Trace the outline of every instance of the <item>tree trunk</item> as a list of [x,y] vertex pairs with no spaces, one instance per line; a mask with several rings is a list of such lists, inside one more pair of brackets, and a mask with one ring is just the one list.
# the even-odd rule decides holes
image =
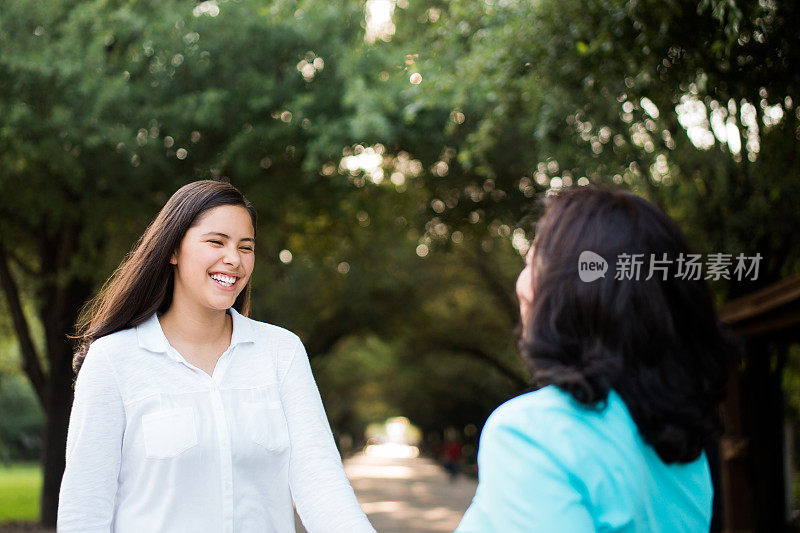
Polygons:
[[786,352],[785,346],[773,346],[764,341],[753,340],[747,343],[747,359],[743,379],[743,403],[751,447],[751,472],[753,483],[755,522],[753,532],[775,533],[786,530],[786,512],[783,445],[784,445],[783,431],[784,425],[781,378]]
[[64,288],[55,292],[54,297],[45,299],[45,305],[41,311],[47,342],[47,352],[50,369],[44,405],[45,418],[44,439],[44,448],[42,461],[44,478],[43,488],[41,496],[41,521],[44,526],[55,527],[57,515],[59,490],[64,469],[67,431],[73,396],[72,345],[66,335],[73,332],[79,311],[91,294],[91,285],[80,281],[72,281]]
[[46,401],[44,406],[45,418],[43,456],[42,460],[44,479],[41,497],[41,523],[48,527],[55,527],[57,514],[59,490],[65,465],[65,455],[68,421],[73,399],[71,359],[72,353],[69,343],[65,338],[49,348],[48,353],[51,364],[51,378],[47,384]]

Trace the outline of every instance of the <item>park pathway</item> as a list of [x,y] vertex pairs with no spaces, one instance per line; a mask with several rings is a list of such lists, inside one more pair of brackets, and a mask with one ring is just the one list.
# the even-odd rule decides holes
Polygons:
[[[453,532],[475,493],[476,481],[459,475],[452,483],[444,470],[434,462],[425,458],[389,458],[368,456],[360,452],[344,462],[346,471],[360,503],[378,533],[428,533]],[[297,533],[305,533],[305,529],[298,524]]]

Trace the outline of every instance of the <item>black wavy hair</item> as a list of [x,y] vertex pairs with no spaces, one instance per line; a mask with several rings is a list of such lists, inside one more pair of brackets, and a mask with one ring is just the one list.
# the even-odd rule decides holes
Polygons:
[[[726,381],[740,348],[720,328],[710,292],[704,280],[679,279],[677,258],[691,252],[682,231],[672,219],[648,201],[626,191],[589,187],[570,188],[545,200],[545,211],[537,225],[533,258],[533,305],[527,323],[522,324],[518,347],[537,387],[554,383],[584,406],[604,406],[610,388],[622,397],[642,436],[666,463],[693,461],[720,432],[718,406],[724,396]],[[581,281],[578,270],[579,256],[586,250],[597,253],[609,263],[605,276],[590,282]],[[615,279],[619,254],[645,254],[640,279]],[[671,260],[666,281],[659,272],[647,280],[650,255]]]

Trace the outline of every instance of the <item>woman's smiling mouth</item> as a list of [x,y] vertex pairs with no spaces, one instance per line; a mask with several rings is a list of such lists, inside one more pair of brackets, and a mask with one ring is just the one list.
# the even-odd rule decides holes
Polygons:
[[230,289],[234,287],[239,278],[237,277],[227,275],[218,273],[214,273],[209,275],[216,284],[222,288],[226,289]]

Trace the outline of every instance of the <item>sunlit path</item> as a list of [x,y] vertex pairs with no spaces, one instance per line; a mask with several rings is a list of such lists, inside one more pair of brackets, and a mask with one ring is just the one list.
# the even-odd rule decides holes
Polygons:
[[[360,453],[345,461],[345,467],[359,501],[376,529],[380,533],[414,533],[453,532],[474,494],[477,483],[473,480],[460,476],[452,483],[442,468],[429,459],[421,458],[391,458],[370,456]],[[297,532],[306,532],[298,524]]]

